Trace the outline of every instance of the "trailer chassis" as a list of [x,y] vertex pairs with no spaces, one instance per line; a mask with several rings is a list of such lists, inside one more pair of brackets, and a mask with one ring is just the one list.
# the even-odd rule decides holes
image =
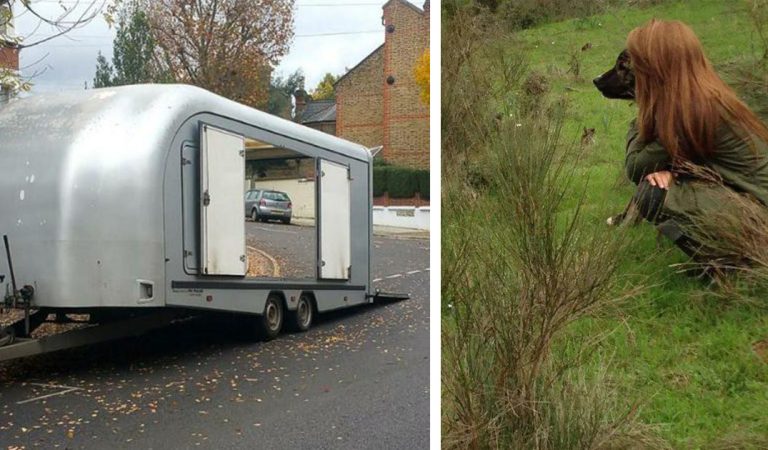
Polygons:
[[[140,335],[150,330],[164,327],[173,323],[190,319],[195,315],[188,310],[169,308],[163,308],[144,311],[140,314],[95,324],[88,322],[80,322],[67,319],[63,313],[46,309],[41,309],[31,314],[28,321],[32,331],[40,325],[47,322],[62,323],[89,323],[86,327],[39,338],[33,338],[27,333],[23,333],[26,328],[24,318],[0,330],[0,361],[4,361],[14,359],[71,348],[127,337]],[[53,320],[46,320],[50,314],[57,314]]]

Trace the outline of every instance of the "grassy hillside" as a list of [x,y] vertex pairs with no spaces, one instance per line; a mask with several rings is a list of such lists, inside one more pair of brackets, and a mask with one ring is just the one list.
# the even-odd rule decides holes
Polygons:
[[[619,276],[629,284],[647,286],[630,303],[576,320],[567,331],[567,338],[555,347],[553,361],[571,356],[568,341],[596,340],[597,349],[578,370],[584,373],[601,373],[607,367],[604,379],[627,405],[637,405],[640,421],[654,426],[662,438],[675,448],[768,448],[768,296],[751,303],[725,295],[701,280],[678,273],[674,265],[687,259],[668,242],[658,240],[654,228],[645,223],[627,231],[631,245],[618,256]],[[522,50],[526,54],[529,72],[538,72],[549,86],[551,99],[566,98],[567,109],[562,135],[566,143],[583,149],[582,157],[574,160],[579,186],[587,186],[581,214],[596,234],[612,235],[619,232],[604,225],[608,212],[620,213],[634,192],[622,172],[627,123],[636,115],[636,108],[627,102],[603,99],[590,80],[612,67],[629,31],[651,18],[678,19],[688,23],[698,34],[711,60],[719,70],[751,61],[762,54],[746,1],[695,0],[667,3],[644,9],[628,7],[606,14],[541,26],[518,33],[509,43],[509,54]],[[443,216],[443,284],[459,277],[445,272],[445,256],[463,257],[458,227],[473,226],[473,220],[487,220],[481,229],[504,238],[503,224],[493,224],[494,202],[480,196],[476,203],[488,206],[459,217]],[[455,309],[445,307],[443,313],[443,341],[459,335]],[[584,128],[595,128],[594,141],[583,144],[579,141]],[[564,201],[565,209],[577,207],[579,201],[576,194]],[[491,293],[481,293],[480,301],[500,301]],[[516,126],[525,129],[524,115]],[[443,203],[453,201],[443,193]]]
[[[768,314],[764,308],[713,297],[702,282],[678,273],[669,265],[685,261],[683,255],[666,242],[658,243],[652,226],[642,225],[631,232],[638,235],[638,242],[629,249],[622,262],[622,269],[654,285],[617,317],[579,322],[579,332],[594,333],[610,331],[610,335],[602,344],[602,357],[612,357],[616,378],[628,394],[644,402],[640,414],[644,421],[660,425],[663,436],[676,446],[704,446],[730,433],[736,442],[743,433],[768,433],[768,360],[761,360],[754,347],[762,340],[768,340]],[[753,58],[761,50],[754,48],[755,37],[745,2],[700,0],[668,4],[646,9],[618,10],[609,14],[548,25],[520,33],[533,69],[549,77],[554,94],[564,94],[569,100],[569,114],[564,127],[564,136],[577,144],[584,128],[595,128],[595,141],[587,147],[582,173],[589,186],[587,211],[594,211],[592,219],[596,227],[603,227],[605,217],[597,216],[607,203],[620,212],[633,192],[632,186],[623,179],[622,166],[625,136],[628,122],[636,115],[636,108],[626,102],[603,99],[590,80],[612,66],[631,29],[651,18],[678,19],[690,24],[701,39],[709,57],[718,68]]]

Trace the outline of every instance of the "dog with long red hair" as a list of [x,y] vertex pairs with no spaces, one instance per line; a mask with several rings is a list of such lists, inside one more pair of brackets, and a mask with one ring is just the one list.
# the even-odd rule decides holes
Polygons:
[[[723,213],[730,205],[723,205],[724,190],[764,206],[768,205],[768,128],[718,75],[705,55],[702,45],[692,29],[682,22],[655,19],[629,32],[625,52],[620,55],[615,74],[607,73],[594,82],[609,98],[605,85],[615,81],[631,79],[633,83],[632,96],[638,107],[638,118],[632,122],[627,138],[625,167],[628,177],[639,186],[633,199],[641,216],[657,225],[658,229],[689,255],[700,260],[712,260],[718,257],[691,232],[692,224],[701,222],[700,218]],[[734,208],[733,215],[744,209]],[[715,176],[699,176],[705,172]]]

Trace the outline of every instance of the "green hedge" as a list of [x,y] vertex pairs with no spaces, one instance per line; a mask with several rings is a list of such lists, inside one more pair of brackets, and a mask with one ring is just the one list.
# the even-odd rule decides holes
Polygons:
[[420,193],[422,199],[429,200],[430,194],[430,174],[428,170],[417,170],[418,184],[418,190]]
[[404,167],[389,165],[374,165],[373,172],[373,195],[378,197],[387,192],[391,198],[413,198],[418,191],[423,199],[429,199],[429,170],[415,169]]
[[388,179],[389,166],[378,166],[374,165],[373,172],[373,195],[376,197],[382,196],[386,190]]

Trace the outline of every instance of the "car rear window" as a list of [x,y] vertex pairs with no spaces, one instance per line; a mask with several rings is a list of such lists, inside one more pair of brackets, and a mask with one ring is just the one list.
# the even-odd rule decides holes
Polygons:
[[265,192],[263,196],[265,198],[270,200],[279,201],[290,201],[289,197],[285,194],[281,192]]

